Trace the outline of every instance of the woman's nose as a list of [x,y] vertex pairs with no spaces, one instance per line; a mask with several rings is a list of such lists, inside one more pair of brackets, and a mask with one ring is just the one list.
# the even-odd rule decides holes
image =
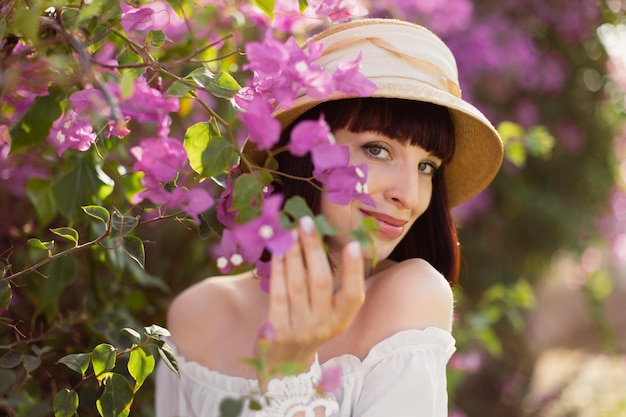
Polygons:
[[398,167],[397,172],[391,173],[385,176],[386,185],[384,195],[387,200],[400,208],[413,208],[418,205],[420,196],[419,189],[419,174],[416,169],[409,169],[408,167],[402,166],[403,167]]

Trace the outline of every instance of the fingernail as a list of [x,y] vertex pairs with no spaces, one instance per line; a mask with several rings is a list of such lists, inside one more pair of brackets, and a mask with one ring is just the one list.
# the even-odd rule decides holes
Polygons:
[[308,216],[303,216],[300,220],[300,225],[303,231],[307,234],[311,234],[314,230],[315,226],[312,218]]
[[347,244],[347,250],[349,257],[353,259],[357,259],[360,258],[361,254],[361,247],[359,243],[354,241]]

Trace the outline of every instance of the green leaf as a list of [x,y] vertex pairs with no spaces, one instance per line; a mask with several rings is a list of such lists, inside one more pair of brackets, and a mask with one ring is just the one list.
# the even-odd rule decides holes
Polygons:
[[314,216],[313,212],[308,206],[305,199],[299,196],[294,196],[287,200],[284,206],[283,211],[295,219],[299,219],[306,216],[313,218]]
[[136,76],[136,72],[132,71],[123,71],[122,78],[120,82],[120,86],[121,96],[123,100],[125,100],[133,96],[135,87],[135,82],[137,78]]
[[186,95],[189,91],[193,90],[194,87],[185,82],[175,81],[170,86],[167,90],[167,94],[171,96],[176,96],[181,97]]
[[244,207],[239,210],[236,215],[235,219],[237,223],[245,223],[259,216],[260,214],[260,208],[253,206],[247,206],[249,207]]
[[107,225],[108,225],[110,217],[109,211],[105,208],[100,206],[94,205],[85,206],[81,207],[84,212],[92,217],[100,220]]
[[144,245],[142,240],[135,236],[123,236],[122,247],[124,251],[129,257],[137,262],[142,269],[145,269],[145,252]]
[[137,342],[139,342],[141,341],[141,337],[140,333],[136,331],[137,330],[130,328],[126,327],[121,330],[126,332],[129,334],[137,340]]
[[35,208],[38,222],[42,225],[46,225],[53,221],[58,213],[58,208],[51,191],[51,181],[42,179],[37,177],[32,177],[28,182],[26,193],[32,204]]
[[282,362],[278,364],[276,371],[283,375],[296,375],[304,371],[302,364],[297,362]]
[[187,129],[184,139],[183,144],[188,155],[190,166],[199,174],[203,177],[209,177],[218,175],[228,169],[232,164],[234,157],[234,150],[231,142],[225,138],[221,137],[212,124],[208,122],[200,122]]
[[271,18],[273,19],[274,15],[274,0],[255,0],[255,4],[265,13]]
[[143,348],[138,348],[131,351],[128,366],[128,370],[131,376],[136,380],[136,384],[134,388],[135,393],[142,385],[146,379],[152,372],[155,366],[155,358],[150,352]]
[[23,355],[23,351],[19,350],[9,350],[0,357],[0,368],[5,368],[10,369],[18,366],[22,361]]
[[103,380],[104,388],[103,394],[96,402],[97,409],[102,417],[124,417],[128,415],[130,411],[130,406],[132,402],[134,393],[127,379],[122,375],[114,373],[108,373]]
[[22,362],[25,369],[27,373],[30,373],[38,368],[41,364],[41,359],[38,357],[31,355],[24,355]]
[[370,217],[366,217],[360,221],[360,224],[358,229],[353,230],[350,234],[353,240],[357,241],[363,247],[367,247],[371,248],[372,252],[372,261],[373,265],[377,264],[378,260],[372,236],[372,234],[378,230],[378,227],[375,220]]
[[10,130],[11,144],[11,152],[12,154],[19,150],[40,144],[47,138],[53,122],[61,116],[61,109],[59,105],[61,99],[62,91],[51,90],[49,95],[37,97],[29,109],[15,126]]
[[222,400],[220,404],[220,417],[239,417],[243,409],[243,400],[239,399],[227,398]]
[[116,210],[112,213],[111,224],[111,230],[114,235],[119,236],[124,236],[131,232],[139,223],[139,216],[136,217],[132,216],[126,216],[121,214]]
[[322,236],[333,236],[337,234],[337,229],[329,224],[327,219],[323,215],[319,215],[314,218],[314,222],[316,226],[318,233]]
[[67,227],[62,227],[60,228],[50,229],[50,231],[57,235],[72,241],[76,244],[73,246],[77,246],[79,242],[79,235],[77,231],[75,229]]
[[88,353],[79,353],[75,354],[70,354],[63,357],[58,360],[57,363],[61,363],[65,365],[72,370],[84,377],[89,365],[91,355]]
[[308,1],[306,0],[300,0],[298,1],[299,5],[299,9],[300,13],[303,13],[304,11],[308,6]]
[[39,1],[35,1],[31,2],[19,2],[15,4],[15,10],[13,18],[13,27],[27,38],[31,40],[34,44],[37,44],[39,37],[39,32],[40,16],[42,12],[43,2]]
[[166,343],[165,343],[157,349],[161,358],[164,362],[176,375],[180,377],[180,372],[178,362],[176,357],[171,347]]
[[76,220],[81,206],[97,202],[98,198],[98,193],[103,183],[99,180],[97,172],[87,156],[78,159],[70,171],[56,179],[52,184],[52,193],[61,212],[65,217],[71,221]]
[[231,209],[236,210],[251,206],[254,199],[260,197],[263,189],[267,185],[266,178],[260,178],[253,174],[242,174],[235,182],[233,190],[233,203]]
[[33,248],[45,250],[49,252],[54,248],[54,241],[44,242],[43,243],[40,239],[34,238],[32,238],[28,240],[28,244]]
[[106,373],[112,370],[115,365],[116,359],[116,348],[109,344],[104,343],[97,346],[91,353],[91,362],[96,376],[99,381],[103,379]]
[[167,329],[155,324],[152,325],[144,328],[145,331],[147,336],[152,339],[157,340],[161,340],[161,337],[169,337],[171,334]]
[[151,30],[148,35],[146,41],[147,44],[151,46],[156,48],[160,48],[166,41],[170,40],[162,30]]
[[0,310],[6,310],[8,309],[12,299],[12,289],[9,281],[1,278],[0,283]]
[[209,92],[210,92],[216,97],[225,99],[229,100],[234,97],[241,87],[233,77],[229,73],[225,72],[220,72],[217,76],[212,79],[206,86]]
[[75,416],[79,403],[79,398],[78,394],[74,391],[66,388],[58,392],[55,396],[53,400],[53,408],[55,417],[71,417]]

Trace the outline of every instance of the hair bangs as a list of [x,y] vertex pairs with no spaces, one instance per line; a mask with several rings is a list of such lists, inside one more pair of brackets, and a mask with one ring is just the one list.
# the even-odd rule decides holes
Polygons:
[[[324,103],[323,110],[325,118],[332,130],[344,128],[352,132],[357,133],[368,131],[375,132],[389,137],[402,143],[409,141],[411,145],[421,147],[439,158],[445,163],[449,161],[454,153],[454,130],[451,116],[447,108],[434,104],[425,102],[388,98],[369,98],[365,99],[356,98]],[[341,106],[341,111],[334,107]]]

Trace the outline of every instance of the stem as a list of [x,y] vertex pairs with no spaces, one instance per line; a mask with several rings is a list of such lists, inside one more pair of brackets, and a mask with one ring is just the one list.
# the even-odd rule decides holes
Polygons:
[[74,247],[58,253],[51,255],[37,263],[23,270],[7,276],[6,279],[14,280],[18,278],[23,275],[33,272],[37,272],[38,269],[47,264],[55,260],[63,257],[83,250],[90,247],[98,244],[106,238],[109,234],[108,231],[103,234],[94,240],[78,245]]

